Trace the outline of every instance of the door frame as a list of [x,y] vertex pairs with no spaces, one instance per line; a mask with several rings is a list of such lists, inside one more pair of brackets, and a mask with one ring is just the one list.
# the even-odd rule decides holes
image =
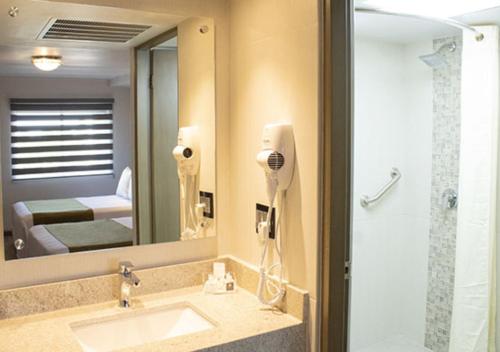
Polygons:
[[[132,110],[134,114],[134,130],[133,134],[134,152],[134,165],[133,176],[136,181],[133,185],[134,198],[134,202],[139,201],[139,176],[137,154],[138,156],[138,111],[136,102],[138,98],[138,80],[137,59],[139,51],[147,50],[151,52],[153,48],[164,42],[177,36],[179,31],[176,26],[138,45],[132,49],[131,62],[132,60],[133,90],[134,101]],[[150,222],[148,227],[151,235],[152,243],[155,243],[156,236],[154,227],[155,221],[154,210],[155,206],[153,197],[154,191],[153,173],[154,161],[152,150],[153,139],[151,137],[152,129],[154,96],[152,90],[153,58],[150,54],[149,69],[149,132],[149,142],[148,146],[150,159],[149,162],[150,170],[148,182],[150,186],[150,196],[148,201],[151,211],[150,218]],[[140,220],[141,222],[139,207],[135,203],[134,212],[134,224],[136,224],[136,241],[140,244]]]
[[351,267],[351,253],[352,175],[353,87],[353,50],[352,46],[353,0],[322,0],[321,6],[323,23],[321,43],[322,51],[322,113],[323,117],[321,191],[321,206],[320,295],[320,351],[348,352],[350,271]]

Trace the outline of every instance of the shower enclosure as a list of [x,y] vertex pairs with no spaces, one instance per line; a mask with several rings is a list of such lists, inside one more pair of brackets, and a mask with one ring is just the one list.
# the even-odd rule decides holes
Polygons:
[[473,27],[454,20],[437,21],[419,16],[358,7],[354,23],[354,109],[352,229],[352,270],[350,308],[349,347],[352,352],[459,352],[494,352],[499,328],[496,324],[497,238],[498,157],[499,43],[498,27],[490,23]]

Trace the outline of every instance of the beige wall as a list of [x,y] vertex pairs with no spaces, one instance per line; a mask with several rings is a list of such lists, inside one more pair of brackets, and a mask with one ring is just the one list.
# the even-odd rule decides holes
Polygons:
[[276,0],[230,0],[230,88],[229,133],[230,165],[228,182],[230,186],[230,208],[221,221],[230,222],[229,232],[219,232],[219,254],[231,254],[258,266],[262,249],[255,233],[255,206],[257,202],[266,204],[267,200],[264,173],[254,160],[260,148],[263,125],[273,122],[286,121],[293,123],[296,146],[296,168],[291,186],[287,192],[285,212],[284,254],[287,277],[292,284],[308,290],[311,294],[313,314],[317,297],[318,207],[318,113],[319,109],[318,74],[318,6],[316,1]]
[[[216,136],[215,75],[215,27],[212,19],[206,18],[192,18],[181,22],[178,27],[179,93],[179,127],[196,126],[198,129],[201,155],[199,177],[199,191],[215,193],[216,183],[216,163],[215,140]],[[215,228],[213,223],[208,222],[202,236],[215,236]],[[208,32],[201,34],[199,29],[203,26],[208,27]]]

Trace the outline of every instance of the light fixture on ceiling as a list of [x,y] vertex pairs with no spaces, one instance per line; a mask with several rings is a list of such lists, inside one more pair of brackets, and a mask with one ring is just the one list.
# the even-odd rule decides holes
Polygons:
[[61,56],[49,55],[34,55],[36,56],[32,56],[32,64],[37,68],[40,70],[45,71],[53,71],[57,69],[62,63],[62,58]]
[[360,1],[362,4],[382,10],[388,10],[396,12],[441,18],[447,18],[454,17],[487,9],[500,6],[500,0],[417,0],[367,0],[365,1]]

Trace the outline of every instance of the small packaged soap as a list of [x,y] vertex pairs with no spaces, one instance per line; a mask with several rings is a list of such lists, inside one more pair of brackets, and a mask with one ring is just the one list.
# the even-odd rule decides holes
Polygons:
[[236,284],[233,276],[230,272],[226,273],[225,270],[225,263],[214,263],[213,268],[213,273],[208,275],[208,278],[205,283],[203,289],[204,293],[215,294],[231,293],[236,291]]

